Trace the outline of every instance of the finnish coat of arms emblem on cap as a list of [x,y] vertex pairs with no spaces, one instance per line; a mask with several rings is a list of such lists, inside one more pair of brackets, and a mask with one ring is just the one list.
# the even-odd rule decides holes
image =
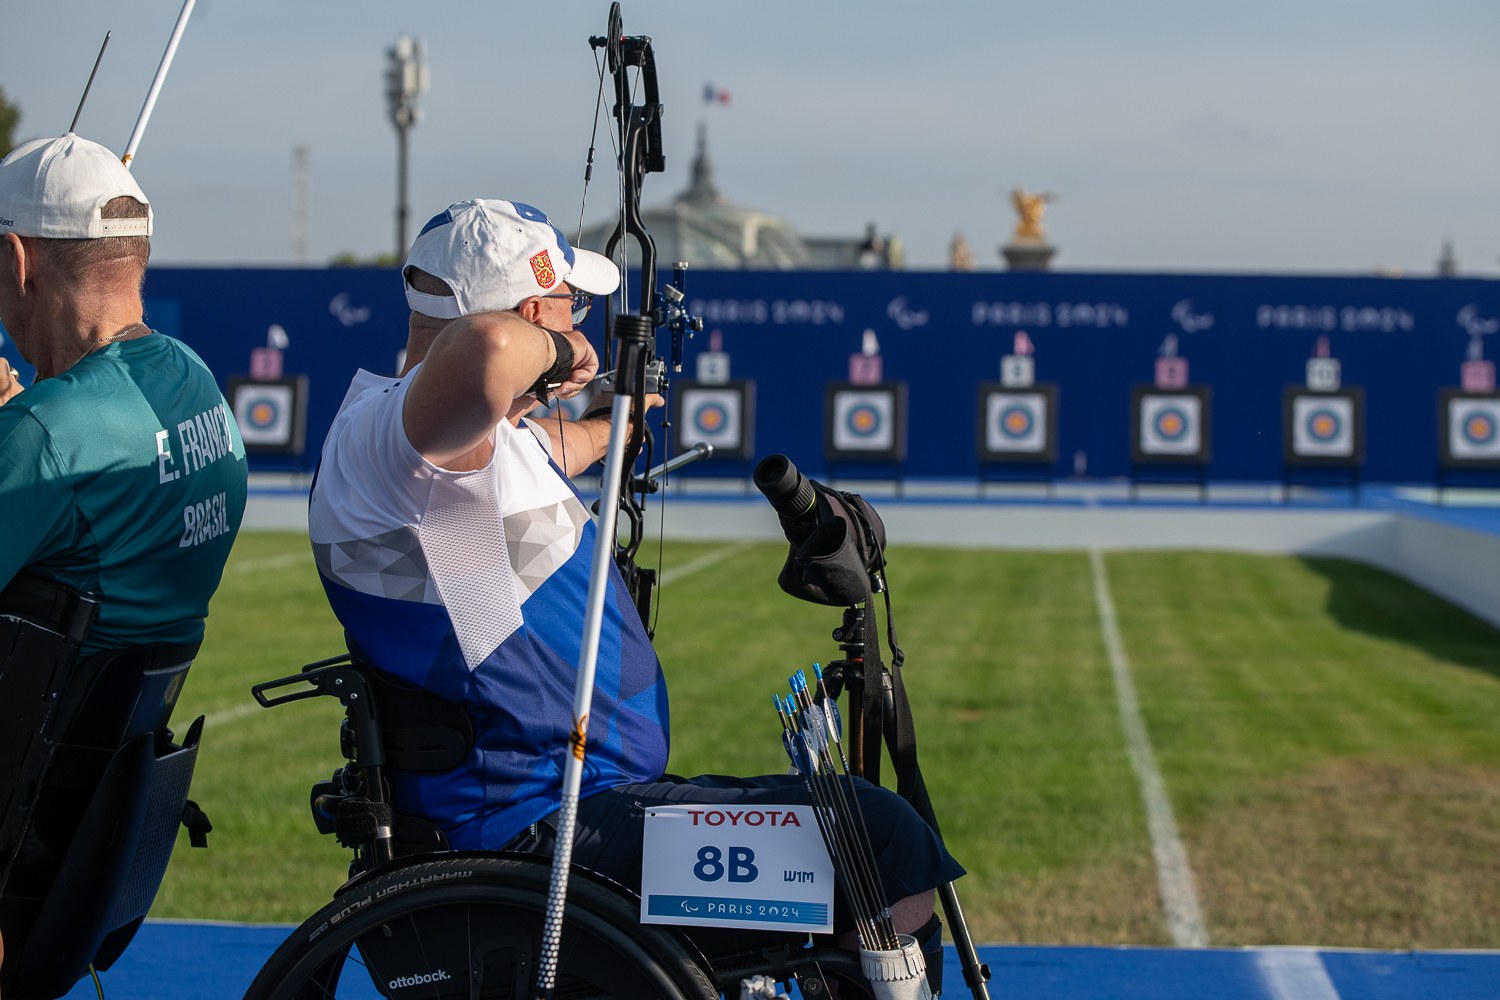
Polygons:
[[550,288],[556,283],[557,277],[547,250],[544,249],[530,258],[529,262],[540,286],[544,288]]

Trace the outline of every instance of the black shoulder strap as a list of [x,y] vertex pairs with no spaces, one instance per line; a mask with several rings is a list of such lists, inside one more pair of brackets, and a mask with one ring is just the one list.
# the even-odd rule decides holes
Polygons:
[[860,716],[863,724],[860,729],[859,762],[859,773],[872,783],[879,784],[882,759],[882,734],[886,719],[885,688],[889,676],[882,662],[881,656],[878,624],[874,617],[874,601],[867,599],[864,604],[865,612],[859,624],[865,633],[861,638],[863,650]]
[[882,736],[896,773],[897,791],[935,831],[940,831],[919,765],[914,724],[901,670],[904,656],[897,641],[891,617],[889,590],[885,594],[887,630],[893,653],[889,670],[882,663],[879,625],[876,618],[874,601],[866,601],[865,630],[863,711],[870,722],[881,721],[866,727],[864,733],[864,777],[878,784]]

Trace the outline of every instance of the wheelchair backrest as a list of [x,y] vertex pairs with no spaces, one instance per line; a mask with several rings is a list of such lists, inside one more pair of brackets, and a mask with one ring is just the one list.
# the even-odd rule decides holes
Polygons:
[[450,770],[460,765],[474,741],[473,721],[461,707],[427,691],[387,675],[354,653],[353,662],[366,672],[377,707],[386,765],[399,770],[433,772]]
[[20,805],[34,795],[36,780],[45,766],[49,751],[42,735],[50,730],[60,702],[55,693],[67,684],[85,636],[98,614],[98,599],[32,578],[18,577],[0,593],[0,708],[5,720],[0,727],[0,775],[14,775],[8,786],[0,783],[0,891],[4,887],[12,853],[18,843],[25,814]]
[[54,586],[49,597],[32,581],[0,593],[0,708],[6,715],[0,747],[0,772],[18,776],[0,800],[0,929],[7,945],[1,978],[6,999],[64,995],[89,967],[108,968],[129,943],[155,896],[182,818],[202,721],[195,722],[179,747],[166,726],[198,646],[155,645],[77,656],[98,602]]

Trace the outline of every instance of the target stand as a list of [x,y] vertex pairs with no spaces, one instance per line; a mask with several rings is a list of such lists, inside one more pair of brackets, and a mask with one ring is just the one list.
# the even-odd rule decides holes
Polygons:
[[698,380],[674,380],[670,396],[673,454],[682,455],[698,444],[707,444],[713,447],[712,461],[695,470],[696,476],[681,477],[675,481],[676,488],[684,493],[691,478],[706,479],[710,477],[740,479],[745,494],[750,492],[750,462],[755,454],[755,380],[730,380],[709,382]]
[[296,471],[305,471],[306,417],[308,394],[308,378],[304,373],[285,377],[271,378],[236,376],[229,379],[226,393],[248,454],[288,457]]
[[1435,480],[1438,504],[1446,503],[1445,490],[1458,487],[1494,487],[1500,484],[1500,393],[1467,391],[1454,387],[1439,390],[1437,422],[1439,460]]
[[1130,499],[1136,501],[1138,488],[1142,484],[1189,484],[1196,487],[1199,503],[1207,502],[1207,473],[1211,458],[1211,388],[1205,385],[1166,389],[1155,385],[1137,384],[1132,387]]
[[1282,503],[1290,503],[1294,486],[1328,486],[1349,488],[1353,504],[1359,503],[1362,472],[1365,461],[1365,394],[1361,387],[1349,386],[1334,390],[1320,390],[1289,384],[1283,390],[1283,456]]
[[901,467],[906,457],[907,430],[907,387],[905,382],[882,382],[870,384],[847,382],[829,382],[825,390],[825,455],[830,481],[835,477],[835,469],[887,468],[898,498],[902,493]]
[[1058,387],[1055,383],[1036,383],[1023,387],[1008,386],[998,381],[979,382],[976,409],[976,448],[978,464],[978,491],[982,498],[988,483],[1042,483],[1048,500],[1053,498],[1057,455]]

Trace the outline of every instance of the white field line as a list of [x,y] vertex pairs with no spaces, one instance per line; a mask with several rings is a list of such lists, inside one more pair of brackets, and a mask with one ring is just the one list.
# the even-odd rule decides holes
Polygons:
[[248,716],[260,710],[259,704],[253,701],[249,701],[210,713],[205,716],[205,731],[211,731],[212,727],[227,724]]
[[1254,963],[1269,1000],[1340,1000],[1340,996],[1327,971],[1321,955],[1316,951],[1308,949],[1272,949],[1255,952]]
[[312,553],[310,549],[304,552],[287,553],[280,555],[246,560],[235,564],[230,568],[232,572],[239,573],[252,572],[267,569],[284,568],[312,561]]
[[[665,570],[659,580],[662,586],[678,581],[749,548],[753,543],[749,541],[741,541],[716,549],[690,562]],[[312,554],[308,552],[287,554],[246,561],[234,567],[237,572],[249,572],[255,570],[286,567],[310,560]],[[205,717],[205,728],[231,723],[249,716],[261,708],[257,703],[250,701],[210,713]]]
[[1179,947],[1206,947],[1209,942],[1197,896],[1193,875],[1176,827],[1173,813],[1140,710],[1128,661],[1120,634],[1101,552],[1095,547],[1089,550],[1094,590],[1103,636],[1110,663],[1129,758],[1139,782],[1157,869],[1160,894],[1172,942]]
[[669,585],[743,551],[754,543],[747,540],[733,543],[712,551],[690,562],[665,570],[662,574],[659,582],[661,586]]
[[[311,561],[312,552],[309,550],[305,552],[296,552],[261,558],[244,560],[229,567],[229,571],[236,573],[245,573],[268,569],[285,568]],[[260,709],[259,705],[252,700],[210,713],[205,714],[205,729],[209,731],[213,727],[230,723],[249,716]]]

